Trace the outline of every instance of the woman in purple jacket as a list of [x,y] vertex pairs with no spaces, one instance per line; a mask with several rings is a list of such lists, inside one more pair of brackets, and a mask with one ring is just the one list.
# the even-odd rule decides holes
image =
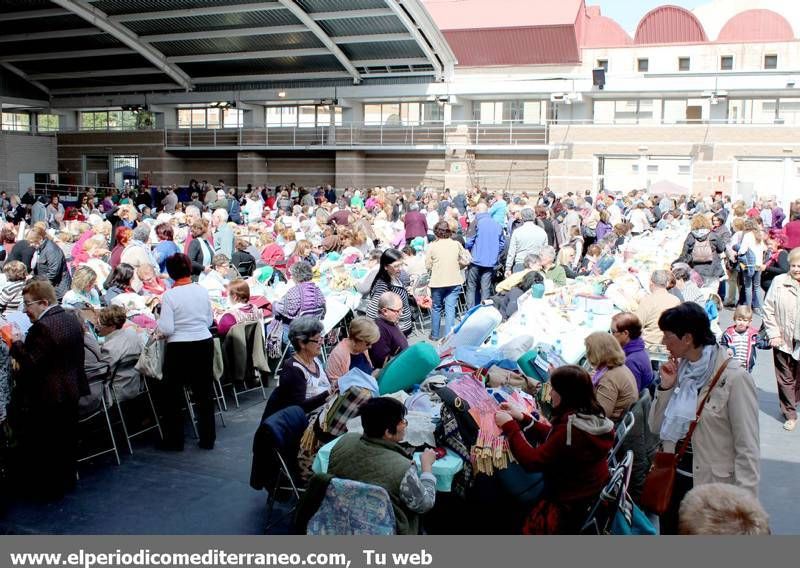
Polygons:
[[613,317],[610,331],[621,346],[626,356],[625,364],[631,371],[636,379],[637,385],[640,393],[653,382],[653,373],[650,358],[641,335],[642,329],[641,321],[635,314],[628,312],[620,312]]

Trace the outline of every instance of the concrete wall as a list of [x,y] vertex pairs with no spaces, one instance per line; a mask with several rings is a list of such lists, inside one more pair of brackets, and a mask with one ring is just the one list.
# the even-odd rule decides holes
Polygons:
[[10,192],[19,192],[18,186],[19,174],[30,174],[41,173],[54,174],[58,172],[56,136],[36,136],[25,134],[17,134],[5,131],[0,133],[0,188]]
[[782,159],[796,157],[800,160],[800,127],[784,125],[760,126],[736,125],[674,125],[656,126],[594,125],[553,125],[550,131],[550,143],[556,146],[549,154],[549,186],[558,193],[581,190],[597,186],[597,156],[626,156],[687,157],[692,159],[692,192],[706,194],[720,191],[736,196],[736,165],[740,159]]

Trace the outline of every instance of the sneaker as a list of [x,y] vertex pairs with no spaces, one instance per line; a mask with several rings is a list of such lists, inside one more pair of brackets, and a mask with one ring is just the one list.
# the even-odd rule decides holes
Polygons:
[[796,425],[796,419],[789,419],[784,422],[783,426],[784,430],[788,431],[792,431],[795,429]]

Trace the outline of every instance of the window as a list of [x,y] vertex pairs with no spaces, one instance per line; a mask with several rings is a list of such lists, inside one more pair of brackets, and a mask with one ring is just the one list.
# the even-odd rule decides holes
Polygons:
[[691,172],[691,166],[686,164],[679,164],[678,167],[678,174],[681,175],[689,175]]
[[[369,125],[418,125],[433,122],[440,122],[444,120],[444,105],[437,102],[404,102],[402,103],[381,103],[364,105],[364,124]],[[479,116],[475,120],[481,120]]]
[[80,113],[79,126],[80,130],[126,130],[147,129],[154,128],[155,124],[154,113],[145,111],[131,111],[112,110],[108,111],[85,111]]
[[647,173],[658,173],[660,167],[656,164],[648,164],[647,167]]
[[720,70],[729,71],[733,69],[733,56],[721,56],[720,61]]
[[641,58],[637,59],[637,71],[640,72],[645,73],[643,72],[648,72],[649,68],[649,59],[645,58]]
[[688,57],[680,57],[678,60],[678,70],[683,72],[684,71],[689,71],[690,69],[690,58]]
[[764,70],[773,70],[777,69],[778,56],[773,54],[765,55],[764,60]]
[[2,112],[2,117],[1,130],[11,131],[26,132],[30,131],[30,114],[25,113]]
[[608,72],[609,64],[607,59],[598,59],[596,63],[596,68],[603,68],[606,73]]
[[229,128],[237,128],[243,126],[243,110],[232,108],[226,108],[211,107],[205,108],[178,109],[178,128],[210,129]]
[[[342,107],[332,107],[328,105],[295,105],[293,106],[267,106],[266,111],[266,127],[302,127],[329,126],[331,122],[331,112],[334,112],[334,124],[338,126],[342,125]],[[365,121],[368,113],[374,112],[366,108],[370,105],[365,105]]]
[[37,127],[38,131],[43,132],[54,132],[59,130],[59,115],[49,114],[37,114]]

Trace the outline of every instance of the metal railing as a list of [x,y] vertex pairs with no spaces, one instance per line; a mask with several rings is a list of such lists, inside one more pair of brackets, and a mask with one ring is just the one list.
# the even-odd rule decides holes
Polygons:
[[165,147],[174,149],[264,148],[317,148],[321,149],[363,147],[418,147],[443,148],[457,146],[478,146],[483,145],[518,146],[545,145],[547,141],[547,127],[543,125],[531,125],[509,122],[498,124],[482,124],[478,121],[446,122],[401,125],[395,124],[372,125],[360,123],[349,123],[336,126],[314,127],[279,127],[219,129],[168,128],[164,130]]

